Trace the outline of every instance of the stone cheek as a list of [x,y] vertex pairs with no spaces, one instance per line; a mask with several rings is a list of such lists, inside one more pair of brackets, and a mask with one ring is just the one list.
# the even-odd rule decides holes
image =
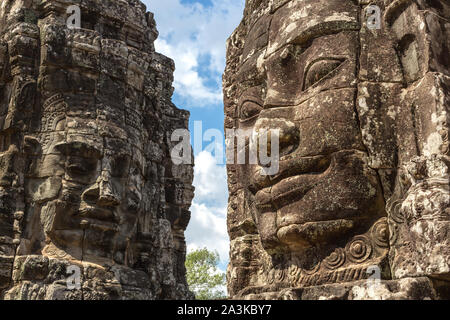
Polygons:
[[[153,43],[158,34],[153,17],[139,1],[80,2],[83,29],[68,29],[65,23],[67,2],[53,1],[10,1],[1,8],[0,17],[0,298],[11,299],[189,299],[193,297],[187,287],[184,264],[186,249],[184,234],[190,219],[189,209],[193,196],[193,165],[174,166],[168,161],[173,144],[170,140],[173,130],[188,128],[189,113],[176,108],[171,102],[174,65],[172,60],[155,52]],[[71,265],[80,269],[81,290],[68,290],[66,282]]]
[[[228,165],[229,189],[228,223],[231,245],[228,285],[231,297],[257,299],[437,299],[448,297],[449,265],[449,200],[449,96],[448,25],[450,9],[447,4],[409,1],[375,1],[382,11],[381,29],[369,29],[366,25],[366,1],[338,1],[273,1],[247,1],[243,21],[228,40],[227,65],[223,79],[226,129],[260,130],[280,128],[280,173],[273,177],[259,177],[256,165]],[[369,278],[374,267],[380,280],[378,288],[359,280]],[[247,100],[259,106],[257,114],[247,118]]]

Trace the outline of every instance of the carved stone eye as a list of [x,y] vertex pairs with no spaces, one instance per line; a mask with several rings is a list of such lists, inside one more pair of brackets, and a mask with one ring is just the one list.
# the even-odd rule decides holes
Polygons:
[[82,176],[90,174],[95,171],[96,167],[96,161],[88,159],[84,159],[79,157],[73,157],[73,156],[68,158],[67,165],[67,169],[69,174],[73,176]]
[[241,121],[248,121],[253,119],[257,117],[261,111],[263,109],[262,108],[259,104],[252,101],[245,101],[241,107],[240,116]]
[[121,155],[113,159],[111,165],[111,175],[114,177],[122,178],[128,175],[129,171],[130,160],[129,156],[125,155]]
[[88,171],[87,169],[84,165],[80,164],[71,164],[69,165],[68,166],[68,172],[72,175],[85,175]]
[[320,82],[322,80],[334,76],[335,72],[342,63],[343,63],[344,59],[333,59],[327,58],[323,59],[313,62],[307,69],[305,75],[305,79],[303,89],[304,91]]

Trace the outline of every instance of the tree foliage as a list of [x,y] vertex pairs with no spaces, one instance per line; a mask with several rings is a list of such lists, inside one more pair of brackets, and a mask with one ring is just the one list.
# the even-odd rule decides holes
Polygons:
[[196,250],[188,253],[186,260],[187,277],[187,281],[191,291],[193,291],[198,300],[213,300],[226,298],[225,293],[221,288],[226,285],[225,274],[218,269],[218,265],[220,261],[218,253],[209,251],[206,247],[202,249]]

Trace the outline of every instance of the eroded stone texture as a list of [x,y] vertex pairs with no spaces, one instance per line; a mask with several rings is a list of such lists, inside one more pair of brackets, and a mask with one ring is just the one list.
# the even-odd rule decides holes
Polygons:
[[[174,61],[154,51],[154,41],[158,34],[153,16],[139,0],[92,1],[88,0],[16,0],[7,0],[0,3],[0,278],[0,297],[7,299],[184,299],[193,297],[187,288],[184,265],[186,248],[184,233],[190,218],[189,208],[193,195],[193,171],[191,165],[173,166],[170,160],[171,135],[174,130],[187,128],[189,113],[176,108],[171,102]],[[68,5],[78,5],[81,9],[81,29],[69,29],[66,25]],[[81,278],[81,290],[67,288],[68,270],[72,266],[78,267]]]
[[[431,299],[448,298],[450,254],[449,134],[450,108],[450,5],[449,1],[401,0],[356,1],[350,0],[251,0],[246,2],[243,21],[228,40],[227,65],[224,76],[225,128],[251,130],[257,136],[266,129],[280,129],[280,172],[272,177],[260,176],[260,165],[228,165],[229,188],[228,227],[231,243],[228,287],[231,298],[268,299],[288,298],[299,299]],[[381,29],[369,29],[366,7],[376,4],[381,10]],[[381,282],[375,290],[365,279],[373,277],[373,270],[379,271]]]

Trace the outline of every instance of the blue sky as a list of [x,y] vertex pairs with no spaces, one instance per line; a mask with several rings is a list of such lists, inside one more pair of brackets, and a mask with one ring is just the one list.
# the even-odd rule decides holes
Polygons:
[[[223,71],[225,67],[226,40],[238,25],[242,17],[245,0],[144,0],[148,10],[154,13],[157,26],[160,35],[155,44],[157,51],[166,55],[174,60],[176,66],[174,86],[175,90],[173,101],[180,108],[191,111],[190,128],[193,134],[194,121],[202,121],[203,133],[208,129],[217,129],[223,132],[223,124],[224,120],[221,83]],[[186,238],[189,250],[197,248],[206,247],[211,250],[217,250],[221,258],[220,268],[225,271],[228,259],[229,242],[226,225],[227,195],[226,174],[225,167],[216,163],[213,154],[200,148],[194,148],[195,160],[195,170],[194,185],[196,189],[196,194],[191,208],[192,216],[190,224],[186,232]],[[209,142],[204,142],[203,147],[207,146]]]

